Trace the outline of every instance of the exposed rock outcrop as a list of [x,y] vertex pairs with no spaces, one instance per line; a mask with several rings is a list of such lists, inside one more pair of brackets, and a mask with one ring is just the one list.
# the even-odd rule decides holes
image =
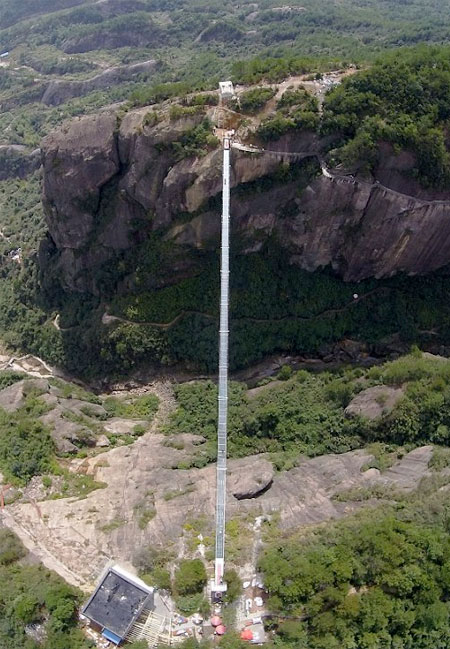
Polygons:
[[19,381],[0,391],[0,407],[7,412],[12,413],[27,405],[26,400],[31,395],[37,397],[44,407],[44,413],[37,417],[48,429],[53,439],[56,451],[60,454],[75,453],[79,451],[80,447],[109,446],[109,441],[105,434],[124,435],[136,435],[135,426],[140,425],[144,432],[149,428],[149,422],[145,420],[109,418],[108,423],[104,422],[109,416],[105,408],[98,403],[77,398],[66,398],[64,390],[43,378],[32,378]]
[[[215,502],[215,465],[187,470],[170,468],[186,457],[186,452],[166,445],[167,438],[162,435],[149,433],[130,446],[115,448],[83,462],[95,479],[107,483],[107,487],[95,491],[80,499],[71,498],[39,502],[38,508],[30,504],[14,504],[7,508],[6,524],[35,540],[43,552],[48,554],[44,561],[52,561],[51,557],[77,576],[83,585],[93,583],[108,559],[133,560],[140,549],[150,544],[165,547],[171,541],[182,551],[181,537],[191,522],[203,517],[208,529],[204,533],[212,533]],[[270,463],[262,455],[229,462],[229,484],[227,509],[229,519],[277,516],[282,529],[318,523],[341,517],[359,507],[361,503],[336,501],[334,497],[340,493],[360,487],[364,489],[379,485],[387,488],[412,490],[428,472],[431,447],[423,447],[407,455],[386,473],[360,470],[372,457],[363,450],[302,460],[296,469],[275,474],[258,495],[252,488],[257,485],[261,488],[271,475]],[[241,484],[245,469],[245,490],[237,492],[235,487]],[[141,517],[147,511],[152,511],[152,517],[143,524]],[[245,494],[247,498],[238,498],[237,493]]]
[[[168,106],[130,110],[120,123],[115,111],[79,119],[47,137],[43,143],[44,201],[50,238],[41,251],[41,263],[50,274],[57,275],[64,289],[99,293],[94,272],[122,252],[139,244],[153,231],[173,244],[172,251],[153,278],[154,286],[162,286],[194,272],[195,262],[188,249],[217,247],[219,231],[219,211],[214,199],[221,193],[221,153],[216,147],[203,155],[179,160],[174,152],[181,137],[205,118],[200,114],[170,120]],[[398,272],[423,274],[450,264],[450,192],[435,201],[401,193],[382,185],[320,171],[318,162],[324,142],[310,133],[296,133],[270,145],[273,150],[299,153],[298,158],[233,152],[232,187],[240,186],[238,200],[232,198],[233,221],[243,253],[257,252],[268,237],[276,236],[292,263],[310,271],[331,265],[345,280],[388,277]],[[286,162],[293,163],[300,174],[285,181],[264,183]],[[383,178],[387,184],[399,185],[391,163]],[[259,182],[258,192],[251,188]],[[407,190],[417,192],[417,185]]]
[[404,395],[404,391],[400,388],[393,388],[386,386],[375,386],[364,390],[354,397],[345,409],[345,415],[350,416],[358,415],[371,420],[379,418],[384,414],[391,412],[395,406]]
[[410,274],[423,274],[447,265],[450,260],[450,201],[431,202],[404,195],[379,185],[344,177],[327,178],[323,176],[314,181],[298,201],[299,213],[287,224],[284,232],[285,240],[299,251],[294,260],[309,271],[331,264],[346,280],[359,280],[372,276],[378,278],[391,276],[398,272]]
[[0,407],[8,412],[14,412],[24,405],[26,397],[32,393],[40,394],[49,390],[51,388],[45,379],[30,379],[16,382],[0,391]]
[[229,487],[230,491],[237,500],[242,500],[256,498],[270,488],[273,482],[274,476],[274,471],[272,463],[261,457],[252,457],[234,461]]

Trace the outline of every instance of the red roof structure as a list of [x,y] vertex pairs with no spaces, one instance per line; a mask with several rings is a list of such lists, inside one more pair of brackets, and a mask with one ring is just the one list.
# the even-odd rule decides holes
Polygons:
[[226,631],[226,627],[222,624],[220,624],[220,625],[216,627],[216,631],[217,635],[224,635]]
[[214,616],[211,618],[211,622],[212,626],[216,627],[222,624],[222,619],[218,616]]

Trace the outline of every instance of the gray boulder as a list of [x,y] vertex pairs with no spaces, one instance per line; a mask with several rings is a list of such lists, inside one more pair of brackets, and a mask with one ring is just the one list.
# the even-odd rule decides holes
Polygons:
[[274,471],[272,463],[261,457],[253,457],[230,461],[230,476],[228,480],[230,491],[237,500],[242,500],[256,498],[267,490],[272,484],[274,477]]
[[0,391],[0,408],[2,408],[8,412],[14,412],[24,405],[26,397],[33,391],[40,393],[48,392],[49,388],[48,380],[44,379],[25,379],[15,383]]
[[404,395],[403,388],[394,388],[386,386],[375,386],[364,390],[354,397],[345,410],[346,416],[361,416],[371,420],[375,420],[391,412]]

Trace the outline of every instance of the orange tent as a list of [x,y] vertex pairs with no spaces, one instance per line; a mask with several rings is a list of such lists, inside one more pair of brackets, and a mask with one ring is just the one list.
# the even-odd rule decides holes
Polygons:
[[211,618],[211,622],[212,626],[216,627],[222,624],[222,621],[220,617],[218,616],[214,616]]
[[248,628],[242,631],[240,636],[242,640],[250,641],[253,640],[253,633],[250,628],[249,630]]
[[220,625],[216,627],[216,631],[217,635],[224,635],[226,631],[226,627],[222,624],[220,624]]

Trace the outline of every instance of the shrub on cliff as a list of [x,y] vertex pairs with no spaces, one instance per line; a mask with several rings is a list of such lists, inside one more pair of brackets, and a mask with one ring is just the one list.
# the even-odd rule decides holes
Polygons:
[[13,532],[6,528],[4,529],[0,529],[0,565],[7,565],[18,561],[26,555],[26,550],[18,538]]
[[22,484],[27,482],[35,475],[41,474],[51,470],[53,465],[54,449],[54,443],[47,428],[40,422],[35,420],[33,414],[29,417],[23,410],[13,415],[0,410],[0,467],[7,479]]
[[242,93],[239,97],[240,108],[244,112],[252,113],[263,107],[267,102],[270,99],[274,96],[276,90],[270,87],[256,87]]
[[422,184],[439,188],[450,188],[450,155],[447,139],[447,121],[450,116],[450,48],[422,47],[382,56],[370,69],[347,78],[342,84],[329,92],[324,103],[323,128],[325,133],[339,133],[348,143],[338,151],[344,164],[360,166],[361,160],[370,169],[375,167],[377,144],[381,141],[387,141],[398,147],[409,149],[415,154],[417,162],[413,172]]

